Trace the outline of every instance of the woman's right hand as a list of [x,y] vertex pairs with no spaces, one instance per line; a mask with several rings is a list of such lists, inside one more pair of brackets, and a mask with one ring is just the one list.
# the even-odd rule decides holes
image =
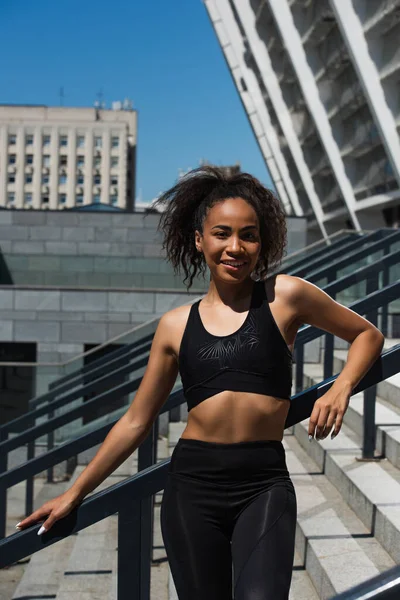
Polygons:
[[80,502],[79,498],[68,489],[66,492],[46,502],[29,516],[18,523],[16,527],[19,531],[27,528],[39,522],[43,521],[42,526],[39,531],[38,535],[48,531],[53,526],[55,522],[67,516]]

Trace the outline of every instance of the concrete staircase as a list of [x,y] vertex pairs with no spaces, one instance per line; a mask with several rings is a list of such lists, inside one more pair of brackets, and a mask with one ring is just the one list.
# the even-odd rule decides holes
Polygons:
[[[307,420],[285,433],[284,440],[288,467],[296,489],[298,508],[298,519],[296,537],[296,552],[290,600],[324,600],[400,563],[400,374],[378,385],[376,413],[378,454],[384,449],[386,458],[377,462],[360,462],[362,423],[362,394],[351,399],[341,432],[335,440],[308,441]],[[0,600],[11,600],[55,598],[61,600],[73,597],[79,600],[116,600],[117,517],[111,517],[11,567],[0,572]],[[156,506],[151,591],[151,600],[177,600],[162,541],[159,516],[162,496],[162,491],[156,497]],[[15,524],[23,515],[24,486],[20,484],[9,491],[9,513],[7,535],[13,534]],[[168,437],[160,437],[158,441],[158,459],[163,460],[170,455],[185,426],[185,422],[170,423]],[[64,481],[49,485],[38,477],[35,486],[35,507],[65,490],[71,483]],[[137,472],[137,452],[98,488],[100,490]],[[322,365],[310,363],[305,365],[305,387],[322,380]],[[346,357],[346,351],[335,350],[335,373],[341,371]],[[85,466],[80,464],[72,477],[77,477]],[[387,340],[386,345],[392,345],[399,340]]]
[[[26,600],[30,599],[41,600],[52,598],[59,600],[117,600],[117,516],[111,516],[69,538],[47,548],[0,572],[0,600]],[[161,535],[159,514],[162,492],[156,495],[155,507],[153,561],[151,579],[151,600],[168,600],[168,566]],[[45,501],[62,493],[67,489],[85,468],[85,464],[79,464],[75,470],[71,481],[61,481],[51,484],[45,483],[44,478],[35,478],[35,490],[34,509],[40,507]],[[21,484],[11,489],[8,495],[7,535],[15,534],[15,525],[24,515],[24,503],[25,485]],[[123,480],[137,472],[137,451],[94,491],[97,492]],[[158,440],[158,460],[162,462],[168,455],[168,438],[160,436]],[[85,463],[90,458],[87,454]]]

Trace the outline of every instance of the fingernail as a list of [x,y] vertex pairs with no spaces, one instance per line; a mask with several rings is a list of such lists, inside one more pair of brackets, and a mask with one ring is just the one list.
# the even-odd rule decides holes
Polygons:
[[37,534],[38,535],[44,534],[43,533],[47,530],[43,527],[45,526],[41,526]]
[[17,529],[21,528],[20,527],[21,522],[20,522],[16,524],[15,527]]
[[313,436],[311,435],[308,436],[309,441],[310,443],[313,439]]

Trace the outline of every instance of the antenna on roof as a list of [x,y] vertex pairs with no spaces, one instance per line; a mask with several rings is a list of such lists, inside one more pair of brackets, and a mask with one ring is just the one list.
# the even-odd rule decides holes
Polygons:
[[64,104],[64,88],[62,87],[61,86],[59,92],[60,102],[60,106],[63,106]]
[[102,88],[97,92],[96,96],[97,96],[96,106],[99,108],[104,109],[105,107],[105,102],[103,101],[104,93],[103,95],[103,90]]

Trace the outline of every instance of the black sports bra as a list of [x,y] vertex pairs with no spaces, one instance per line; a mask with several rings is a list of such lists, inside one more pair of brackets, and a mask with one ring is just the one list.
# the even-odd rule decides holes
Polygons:
[[252,392],[290,400],[292,381],[292,354],[277,325],[271,312],[265,290],[265,281],[254,282],[249,312],[242,326],[235,332],[226,336],[216,336],[209,333],[204,327],[200,317],[198,308],[200,300],[192,304],[179,351],[179,369],[184,393],[189,410],[207,398],[225,390]]

